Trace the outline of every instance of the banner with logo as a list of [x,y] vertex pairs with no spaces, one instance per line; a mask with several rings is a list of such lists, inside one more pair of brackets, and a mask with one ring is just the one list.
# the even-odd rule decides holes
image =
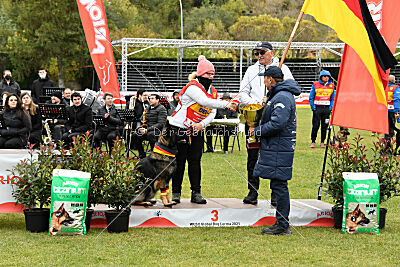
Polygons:
[[77,3],[82,24],[84,30],[89,51],[95,68],[100,81],[101,88],[103,92],[109,92],[113,94],[115,98],[120,98],[120,93],[115,64],[115,61],[111,44],[111,40],[103,2],[102,0],[77,0]]

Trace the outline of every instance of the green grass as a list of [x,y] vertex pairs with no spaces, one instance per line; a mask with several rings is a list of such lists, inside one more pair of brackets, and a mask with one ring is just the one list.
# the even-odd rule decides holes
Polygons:
[[[332,228],[311,228],[297,227],[304,239],[293,230],[291,236],[270,237],[260,235],[261,227],[173,229],[131,229],[126,234],[110,234],[106,231],[96,239],[100,229],[92,229],[87,236],[59,237],[50,237],[45,234],[33,234],[25,230],[24,218],[22,214],[0,214],[0,236],[2,244],[2,254],[0,260],[0,265],[110,265],[219,265],[270,265],[274,264],[285,265],[345,265],[358,266],[383,265],[395,265],[399,264],[398,248],[400,240],[400,223],[399,198],[393,198],[385,206],[389,208],[385,229],[380,236],[366,234],[346,235]],[[243,198],[247,192],[247,184],[243,177],[247,177],[246,170],[246,155],[243,137],[241,151],[235,150],[233,154],[225,155],[220,152],[204,154],[202,162],[202,192],[205,197],[226,197]],[[310,149],[311,111],[307,108],[298,108],[298,129],[293,178],[289,184],[291,198],[317,198],[317,188],[320,178],[324,149]],[[358,132],[365,137],[365,144],[370,144],[373,139],[370,133],[352,130],[351,139]],[[263,196],[270,196],[268,182],[263,179],[260,191]],[[183,197],[188,198],[190,194],[188,178],[184,178]],[[243,175],[240,175],[227,164],[225,158]]]

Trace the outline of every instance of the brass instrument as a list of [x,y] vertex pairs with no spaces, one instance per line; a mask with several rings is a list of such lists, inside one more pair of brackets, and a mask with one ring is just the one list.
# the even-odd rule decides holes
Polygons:
[[147,115],[146,107],[143,102],[143,106],[144,110],[143,109],[142,123],[141,127],[144,128],[148,128],[147,121],[148,120]]
[[46,135],[47,135],[44,139],[43,141],[45,145],[48,145],[52,143],[51,131],[50,129],[49,122],[48,124],[49,119],[46,119],[44,126],[44,127],[46,131]]
[[127,109],[134,109],[135,108],[136,100],[136,96],[132,96],[130,99],[129,104],[129,108]]

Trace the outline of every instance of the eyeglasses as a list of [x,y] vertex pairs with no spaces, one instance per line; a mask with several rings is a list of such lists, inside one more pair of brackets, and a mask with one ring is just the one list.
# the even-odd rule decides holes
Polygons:
[[215,76],[215,73],[211,72],[206,72],[207,75],[211,76]]
[[255,56],[262,55],[264,55],[266,53],[270,51],[271,50],[263,50],[259,52],[257,50],[254,54]]

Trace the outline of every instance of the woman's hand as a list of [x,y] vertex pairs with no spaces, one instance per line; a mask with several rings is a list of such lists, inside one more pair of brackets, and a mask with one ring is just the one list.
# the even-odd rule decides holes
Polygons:
[[193,124],[192,127],[194,132],[198,132],[202,130],[202,128],[203,128],[201,123],[195,123],[197,124]]

